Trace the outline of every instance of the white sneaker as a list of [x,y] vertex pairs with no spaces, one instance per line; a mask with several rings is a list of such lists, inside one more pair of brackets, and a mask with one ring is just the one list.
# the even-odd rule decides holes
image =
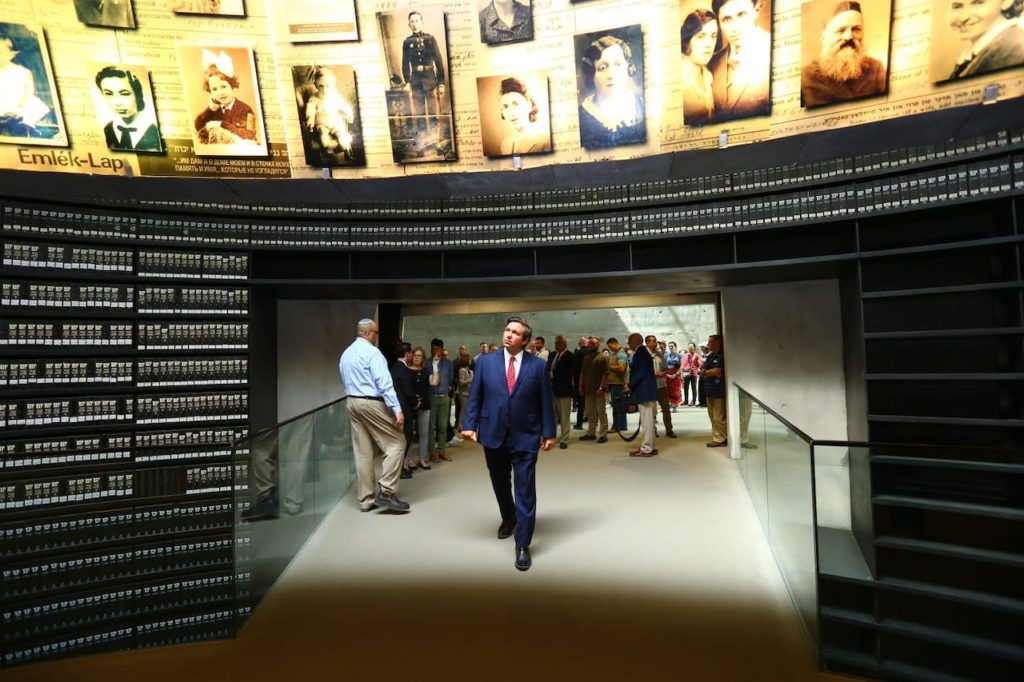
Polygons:
[[448,443],[449,446],[457,446],[462,444],[464,440],[457,436],[454,436]]

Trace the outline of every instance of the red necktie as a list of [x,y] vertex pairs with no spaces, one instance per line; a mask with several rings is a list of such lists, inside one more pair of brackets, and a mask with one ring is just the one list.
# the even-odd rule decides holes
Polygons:
[[507,385],[509,393],[511,394],[514,388],[516,380],[515,373],[514,362],[515,364],[515,357],[511,356],[509,359],[509,363],[506,377],[507,381]]

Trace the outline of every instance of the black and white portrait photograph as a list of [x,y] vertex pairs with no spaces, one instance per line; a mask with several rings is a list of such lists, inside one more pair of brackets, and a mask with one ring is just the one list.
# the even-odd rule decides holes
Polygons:
[[243,0],[168,0],[167,5],[170,10],[175,13],[245,17],[246,13]]
[[248,47],[201,46],[179,45],[178,53],[186,101],[193,125],[192,132],[195,154],[202,156],[267,156],[268,148],[263,121],[253,51]]
[[647,138],[644,93],[643,34],[640,24],[574,36],[576,61],[580,140],[583,147],[589,149],[645,143]]
[[135,28],[135,22],[132,4],[131,0],[74,0],[75,11],[79,21],[88,26],[112,28]]
[[1024,26],[1022,16],[1024,0],[935,0],[932,7],[933,18],[930,74],[933,83],[965,79],[1024,65]]
[[87,69],[93,85],[92,96],[97,119],[102,128],[106,144],[112,150],[130,152],[163,152],[163,146],[156,116],[148,69],[137,65],[91,63]]
[[546,72],[524,72],[513,75],[481,77],[477,79],[477,84],[483,154],[488,157],[494,157],[548,153],[552,150],[548,88],[548,78]]
[[365,166],[366,160],[361,127],[354,69],[351,65],[299,65],[292,67],[292,76],[305,156],[307,164],[317,167]]
[[891,16],[891,0],[812,0],[802,5],[801,90],[801,105],[808,108],[881,95],[887,91]]
[[67,146],[68,140],[60,108],[52,70],[41,27],[9,23],[0,23],[0,143],[58,146]]
[[388,88],[386,94],[388,117],[394,160],[399,163],[414,163],[457,160],[444,13],[440,5],[377,13],[377,19],[382,41]]
[[533,40],[533,21],[531,0],[477,0],[481,42],[490,46]]

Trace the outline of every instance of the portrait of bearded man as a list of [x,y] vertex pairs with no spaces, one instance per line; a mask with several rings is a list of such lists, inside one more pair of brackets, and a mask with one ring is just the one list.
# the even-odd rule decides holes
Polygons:
[[[820,34],[820,48],[817,58],[804,66],[801,72],[801,106],[813,107],[884,94],[887,88],[887,67],[882,62],[866,54],[864,45],[865,25],[861,2],[854,0],[842,0],[834,6]],[[805,12],[812,3],[804,3]]]

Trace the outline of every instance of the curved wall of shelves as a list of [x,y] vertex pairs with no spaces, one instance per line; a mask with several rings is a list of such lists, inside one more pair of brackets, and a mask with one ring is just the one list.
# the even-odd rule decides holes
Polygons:
[[[918,132],[885,149],[891,130],[907,130],[907,121],[795,140],[788,147],[768,144],[689,158],[711,159],[703,176],[672,175],[682,156],[608,163],[610,185],[584,186],[579,168],[545,169],[508,179],[508,194],[495,194],[489,176],[332,183],[328,181],[215,181],[89,178],[0,173],[0,236],[2,240],[0,350],[3,444],[0,471],[0,529],[6,542],[2,614],[14,624],[3,643],[4,666],[66,655],[228,636],[244,603],[246,567],[231,562],[234,489],[248,480],[244,465],[231,471],[229,444],[259,425],[252,414],[277,398],[250,375],[259,339],[273,333],[255,311],[289,296],[338,294],[392,301],[440,291],[457,298],[465,281],[531,279],[556,289],[559,281],[632,280],[658,273],[670,287],[683,272],[703,279],[692,288],[711,289],[731,279],[841,277],[856,288],[860,350],[865,356],[865,381],[870,439],[891,442],[935,442],[1024,450],[1024,409],[1019,390],[1024,371],[1024,155],[1023,102],[1010,102],[984,111],[952,111],[920,117]],[[918,522],[883,499],[854,514],[880,516],[884,527]],[[945,357],[977,355],[973,372],[949,371]],[[23,615],[35,608],[48,614],[41,627],[27,625]],[[805,160],[818,148],[842,153]],[[962,525],[993,523],[968,514]],[[973,567],[984,590],[984,561]],[[945,393],[961,391],[966,400],[950,402]],[[84,628],[80,614],[89,609],[95,618]],[[935,143],[941,130],[963,133]],[[911,665],[916,654],[910,648],[899,654]]]

